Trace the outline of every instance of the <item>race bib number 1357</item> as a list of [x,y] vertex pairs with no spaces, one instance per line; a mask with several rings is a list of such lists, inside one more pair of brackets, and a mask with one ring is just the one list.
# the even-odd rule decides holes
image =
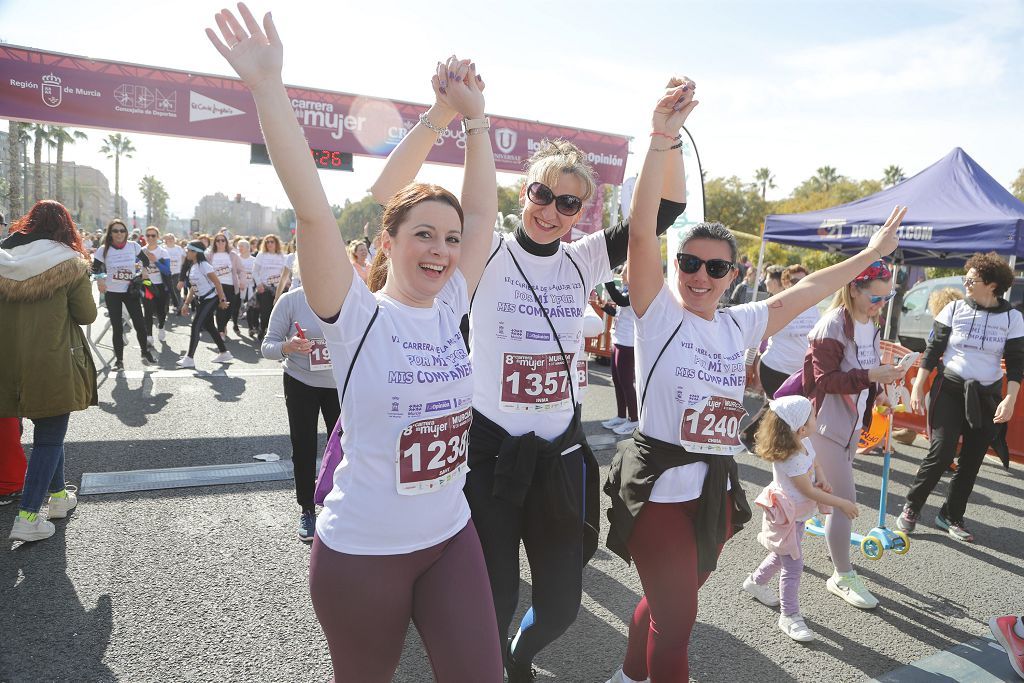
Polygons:
[[506,352],[502,354],[501,398],[500,407],[505,412],[536,412],[563,408],[571,403],[570,378],[561,353],[543,353],[539,354],[511,353]]

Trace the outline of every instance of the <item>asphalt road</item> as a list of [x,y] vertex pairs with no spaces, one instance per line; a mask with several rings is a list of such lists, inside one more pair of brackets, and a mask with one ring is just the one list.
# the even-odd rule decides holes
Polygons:
[[[298,513],[290,481],[83,497],[78,508],[51,539],[30,545],[5,541],[0,556],[0,681],[325,681],[331,676],[327,651],[307,591],[309,549],[293,535]],[[1021,469],[1007,473],[990,460],[983,466],[967,516],[979,542],[961,545],[930,525],[940,500],[934,494],[908,554],[869,561],[857,555],[854,563],[882,602],[874,612],[859,612],[824,590],[831,568],[822,540],[805,541],[806,568],[800,591],[801,608],[820,640],[808,646],[789,641],[776,627],[777,613],[738,593],[738,586],[765,554],[755,538],[759,517],[726,545],[719,567],[704,587],[690,650],[691,674],[697,681],[860,681],[986,634],[988,616],[1022,611],[1024,600],[1024,540],[1020,515]],[[252,461],[255,453],[274,452],[290,456],[280,374],[249,374],[240,377],[170,373],[144,376],[129,372],[129,378],[101,375],[100,407],[73,415],[67,440],[67,479],[79,484],[83,473]],[[583,607],[571,631],[538,657],[539,680],[602,683],[621,665],[629,619],[640,593],[636,572],[602,547],[585,571]],[[599,422],[615,413],[608,369],[593,364],[584,413],[588,435],[604,442],[596,456],[605,468],[614,452]],[[862,515],[854,527],[863,532],[875,524],[882,459],[864,456],[855,463]],[[889,509],[895,511],[924,454],[923,448],[900,446],[893,463]],[[412,628],[395,681],[431,681],[428,661]],[[234,369],[275,369],[277,364],[258,358],[253,342],[230,338]],[[739,458],[749,498],[770,480],[770,467],[748,455]],[[160,368],[168,370],[187,343],[187,328],[174,328],[159,353]],[[124,354],[129,371],[143,370],[134,341]],[[212,369],[210,345],[204,341],[196,358],[201,369]],[[521,612],[528,606],[530,578],[524,555]],[[0,518],[9,525],[15,507],[9,505]]]

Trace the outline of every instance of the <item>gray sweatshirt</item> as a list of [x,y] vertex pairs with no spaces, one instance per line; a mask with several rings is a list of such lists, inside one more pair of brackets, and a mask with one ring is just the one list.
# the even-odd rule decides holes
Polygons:
[[272,310],[267,332],[261,347],[262,354],[266,359],[277,360],[284,359],[284,371],[293,378],[311,387],[327,388],[336,388],[333,372],[329,369],[314,371],[310,370],[310,355],[298,353],[291,353],[285,356],[282,351],[283,344],[296,335],[295,322],[300,325],[307,339],[312,340],[323,337],[318,317],[310,310],[303,288],[297,288],[289,291],[282,295]]

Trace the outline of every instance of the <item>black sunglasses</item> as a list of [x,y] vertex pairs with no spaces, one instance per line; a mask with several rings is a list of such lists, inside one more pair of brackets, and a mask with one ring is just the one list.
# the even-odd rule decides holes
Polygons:
[[527,189],[527,197],[534,203],[543,206],[551,204],[554,200],[556,209],[561,215],[571,216],[575,215],[581,210],[583,202],[580,198],[574,195],[567,194],[555,196],[551,188],[540,182],[534,182],[529,185]]
[[110,231],[112,234],[121,233],[128,233],[127,229],[111,229]]
[[717,259],[703,260],[696,256],[685,253],[678,253],[676,259],[679,267],[683,273],[692,274],[696,273],[703,264],[706,268],[707,274],[714,279],[721,279],[728,275],[735,266],[733,262],[722,259]]

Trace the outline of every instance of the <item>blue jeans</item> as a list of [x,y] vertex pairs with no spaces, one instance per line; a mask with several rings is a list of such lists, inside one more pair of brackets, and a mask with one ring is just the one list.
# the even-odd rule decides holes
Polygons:
[[28,464],[25,482],[19,507],[26,512],[37,513],[42,506],[44,495],[61,491],[65,489],[64,468],[64,442],[70,413],[52,417],[31,419],[35,427],[32,452]]

